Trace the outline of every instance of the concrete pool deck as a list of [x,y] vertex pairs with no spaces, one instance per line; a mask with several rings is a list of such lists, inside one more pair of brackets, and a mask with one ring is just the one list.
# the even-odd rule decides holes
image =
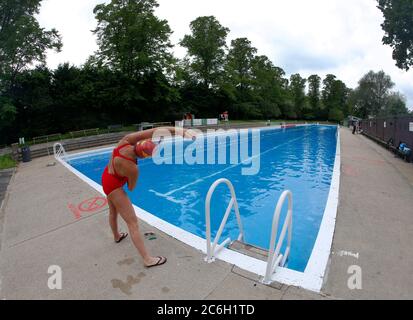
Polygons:
[[[9,186],[0,217],[4,215],[3,231],[0,235],[0,299],[169,299],[173,300],[202,299],[239,299],[243,300],[266,299],[276,300],[285,299],[413,299],[413,249],[413,166],[404,162],[363,136],[353,136],[348,129],[341,129],[341,153],[342,161],[339,206],[331,259],[324,286],[321,294],[279,284],[270,287],[262,285],[255,276],[224,262],[206,264],[200,252],[141,222],[141,232],[154,231],[157,239],[146,242],[148,247],[154,255],[166,255],[169,260],[165,266],[148,270],[143,267],[136,251],[129,238],[117,245],[113,242],[107,220],[108,210],[106,206],[99,209],[99,203],[90,199],[101,196],[60,164],[48,167],[53,157],[39,158],[27,164],[20,164]],[[61,266],[63,279],[62,290],[50,290],[47,285],[49,276],[48,269],[52,265]],[[347,285],[350,275],[347,270],[355,264],[362,269],[362,290],[350,290]],[[83,203],[87,213],[72,209]],[[121,222],[121,229],[126,230],[125,225]]]

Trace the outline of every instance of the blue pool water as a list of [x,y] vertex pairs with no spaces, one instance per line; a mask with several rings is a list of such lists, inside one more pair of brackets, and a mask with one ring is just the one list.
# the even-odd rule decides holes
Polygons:
[[[292,191],[294,200],[293,223],[293,239],[288,268],[301,272],[305,270],[316,240],[329,193],[335,158],[337,139],[337,128],[332,126],[305,126],[285,130],[281,129],[267,130],[261,132],[260,144],[261,160],[260,170],[257,175],[247,176],[241,174],[242,165],[190,165],[186,164],[156,165],[150,158],[139,162],[140,176],[137,188],[132,193],[127,191],[134,204],[168,222],[205,239],[205,197],[212,183],[221,178],[227,178],[233,183],[239,204],[247,243],[268,249],[273,215],[276,204],[282,192],[287,189]],[[112,153],[108,152],[73,159],[68,161],[73,167],[97,183],[101,185],[101,175]],[[218,229],[230,198],[227,187],[223,185],[218,187],[211,201],[211,223],[214,236]],[[221,240],[229,236],[233,239],[237,238],[239,233],[235,215],[231,215]],[[284,221],[287,205],[285,204],[280,222]],[[228,139],[227,150],[230,144]]]

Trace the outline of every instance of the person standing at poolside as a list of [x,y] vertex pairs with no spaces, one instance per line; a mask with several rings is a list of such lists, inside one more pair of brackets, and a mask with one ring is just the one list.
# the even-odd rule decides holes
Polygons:
[[156,130],[161,129],[165,132],[169,132],[172,135],[179,135],[183,137],[191,137],[191,133],[184,129],[171,127],[163,127],[165,128],[151,129],[127,135],[120,140],[114,150],[108,165],[105,169],[102,176],[102,183],[103,189],[107,197],[110,212],[109,215],[109,223],[116,243],[120,242],[128,236],[128,233],[119,233],[117,219],[119,213],[126,223],[133,242],[143,260],[145,267],[152,267],[166,264],[167,258],[159,256],[155,257],[151,256],[145,246],[143,238],[139,231],[139,226],[137,218],[131,202],[123,188],[127,184],[130,191],[134,190],[136,186],[139,174],[137,163],[138,156],[137,151],[137,146],[139,142],[152,138]]
[[358,121],[353,121],[353,128],[352,133],[353,135],[357,133],[358,129],[357,131],[358,125]]

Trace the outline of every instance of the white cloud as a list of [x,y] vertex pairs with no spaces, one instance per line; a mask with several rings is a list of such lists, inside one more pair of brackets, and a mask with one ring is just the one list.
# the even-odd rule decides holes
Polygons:
[[48,57],[48,65],[54,69],[60,63],[69,62],[73,64],[80,65],[84,63],[89,56],[97,50],[96,38],[91,31],[96,28],[96,24],[93,13],[94,7],[103,1],[95,0],[43,0],[40,13],[38,19],[42,27],[49,29],[56,28],[62,37],[63,45],[62,52],[57,54],[54,52],[49,52]]
[[[381,13],[376,7],[376,0],[254,0],[158,0],[160,6],[157,10],[158,16],[168,21],[174,33],[171,39],[175,45],[188,33],[190,22],[199,16],[214,15],[220,23],[231,30],[227,41],[239,37],[248,37],[261,55],[265,54],[277,65],[285,69],[288,74],[300,72],[304,77],[316,73],[323,77],[328,73],[332,73],[351,87],[356,87],[359,79],[370,70],[383,70],[390,75],[396,84],[396,89],[407,95],[409,107],[413,108],[413,70],[405,72],[396,68],[392,56],[392,49],[381,44],[383,33],[380,26],[383,20]],[[91,30],[97,26],[92,11],[95,5],[106,1],[90,0],[44,0],[39,18],[43,26],[57,28],[62,35],[64,44],[63,52],[59,54],[50,53],[48,63],[52,68],[61,62],[68,61],[78,65],[82,64],[97,47]],[[174,53],[179,57],[185,56],[185,50],[177,45]]]

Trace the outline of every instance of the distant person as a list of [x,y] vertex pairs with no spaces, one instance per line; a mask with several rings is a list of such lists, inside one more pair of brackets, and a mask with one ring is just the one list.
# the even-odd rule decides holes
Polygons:
[[[119,213],[126,223],[133,242],[143,259],[144,266],[149,268],[166,264],[167,258],[159,256],[157,257],[151,256],[145,247],[143,239],[139,231],[138,219],[133,208],[132,204],[123,188],[126,183],[130,191],[134,190],[137,183],[139,172],[137,164],[137,159],[141,157],[142,151],[140,147],[143,141],[146,145],[144,153],[150,156],[154,150],[156,146],[152,141],[144,141],[152,138],[156,129],[151,129],[127,135],[121,139],[114,150],[108,165],[105,169],[102,176],[102,183],[103,189],[107,197],[110,212],[109,215],[109,223],[113,233],[115,242],[119,243],[128,236],[128,233],[119,233],[117,219]],[[170,127],[167,127],[158,129],[168,130],[172,135],[178,135],[186,137],[194,137],[186,129]]]
[[352,133],[353,135],[356,134],[357,128],[357,122],[354,121],[353,124],[353,128]]

